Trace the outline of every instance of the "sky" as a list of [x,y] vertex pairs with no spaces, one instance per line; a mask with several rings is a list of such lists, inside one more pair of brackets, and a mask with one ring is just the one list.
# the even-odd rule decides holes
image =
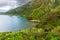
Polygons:
[[32,0],[0,0],[0,12],[5,12],[11,9],[15,8],[28,2]]

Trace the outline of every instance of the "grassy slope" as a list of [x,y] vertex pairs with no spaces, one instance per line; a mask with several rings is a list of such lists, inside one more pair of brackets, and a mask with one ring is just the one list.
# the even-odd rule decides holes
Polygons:
[[[43,5],[47,5],[49,2],[48,0],[32,0],[33,1],[26,4],[27,4],[17,8],[16,9],[14,9],[7,12],[8,14],[16,15],[17,14],[17,15],[22,15],[28,18],[27,19],[34,19],[35,17],[33,17],[33,15],[36,16],[33,14],[33,11],[37,9],[37,13],[35,13],[37,16],[36,17],[38,16],[37,14],[39,13],[39,14],[43,14],[38,12],[39,10],[43,12],[45,8],[46,9],[47,7],[46,6],[44,7]],[[43,10],[40,10],[40,9],[43,9]],[[42,8],[39,7],[41,6]],[[48,11],[49,9],[47,9]],[[46,8],[45,7],[46,7]],[[32,14],[33,14],[33,15]]]
[[[60,40],[60,6],[59,1],[54,2],[56,3],[52,2],[51,2],[47,0],[36,0],[32,2],[31,2],[26,5],[20,6],[22,7],[16,8],[16,9],[18,13],[18,14],[23,15],[24,15],[29,19],[38,19],[42,21],[38,24],[38,27],[37,25],[38,28],[32,28],[24,30],[23,30],[16,32],[2,33],[0,35],[0,40]],[[11,11],[7,13],[13,14],[17,13],[13,10],[12,9],[12,13]],[[57,5],[57,6],[56,7],[56,5]],[[23,14],[20,14],[21,13]]]
[[56,27],[50,31],[46,32],[45,31],[44,29],[40,28],[41,29],[36,28],[32,28],[24,30],[21,30],[17,32],[12,32],[0,33],[0,40],[58,40],[59,39],[60,40],[60,31],[59,33],[60,27]]

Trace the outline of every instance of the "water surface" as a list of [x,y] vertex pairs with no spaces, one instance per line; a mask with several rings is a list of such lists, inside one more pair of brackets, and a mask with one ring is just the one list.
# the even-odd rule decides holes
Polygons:
[[23,29],[29,28],[31,26],[27,19],[25,17],[21,16],[16,16],[4,15],[0,15],[0,32],[10,32],[17,31]]

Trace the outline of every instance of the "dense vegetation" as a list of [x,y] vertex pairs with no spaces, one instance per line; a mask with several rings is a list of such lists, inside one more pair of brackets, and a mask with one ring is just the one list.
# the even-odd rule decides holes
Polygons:
[[0,33],[0,40],[60,40],[60,31],[59,33],[60,27],[57,27],[51,30],[52,31],[44,32],[46,31],[41,28],[40,29],[36,28],[32,28],[24,30],[21,30],[17,32],[10,32],[4,33]]
[[[3,40],[60,40],[60,0],[32,0],[32,1],[22,6],[12,10],[8,11],[7,13],[14,15],[22,15],[26,17],[27,19],[32,20],[40,20],[40,22],[38,23],[39,24],[35,26],[37,27],[33,28],[33,27],[25,30],[21,30],[17,32],[3,33],[0,34],[1,39],[0,37],[0,39]],[[3,37],[3,35],[4,35],[4,36]]]

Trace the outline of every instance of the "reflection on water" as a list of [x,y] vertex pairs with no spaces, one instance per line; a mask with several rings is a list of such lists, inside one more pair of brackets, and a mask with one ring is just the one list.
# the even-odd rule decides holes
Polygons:
[[30,27],[30,23],[27,21],[25,17],[21,16],[14,16],[4,15],[0,15],[0,32],[8,32],[17,31],[21,29],[24,29]]

